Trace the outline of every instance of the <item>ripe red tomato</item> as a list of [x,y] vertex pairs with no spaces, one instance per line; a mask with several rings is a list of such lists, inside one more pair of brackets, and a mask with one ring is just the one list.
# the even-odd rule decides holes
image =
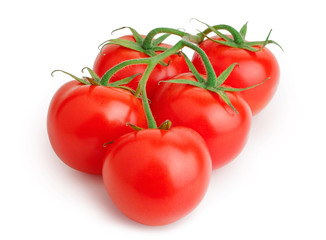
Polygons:
[[[179,84],[166,82],[160,84],[151,102],[151,108],[154,116],[157,122],[162,122],[166,120],[172,121],[173,126],[184,126],[195,130],[203,137],[207,144],[211,155],[213,169],[219,168],[234,159],[241,151],[245,145],[249,134],[252,116],[251,111],[248,105],[237,93],[231,92],[226,92],[232,104],[238,112],[238,114],[229,106],[226,104],[218,94],[204,89],[186,84]],[[186,73],[175,77],[175,79],[186,79],[195,81],[195,77],[190,73]]]
[[93,174],[101,174],[103,161],[106,150],[103,144],[116,140],[120,136],[133,130],[125,124],[131,123],[141,127],[146,127],[146,120],[143,108],[141,102],[132,94],[128,91],[116,88],[100,86],[86,85],[80,83],[74,80],[63,85],[55,94],[49,106],[47,122],[48,135],[53,148],[56,153],[61,160],[71,167],[80,171]]
[[108,193],[112,200],[119,210],[127,216],[135,221],[148,225],[165,225],[173,222],[181,218],[186,215],[196,207],[202,199],[208,187],[211,174],[211,162],[209,152],[205,143],[198,133],[190,129],[182,127],[173,127],[168,130],[152,129],[148,129],[135,132],[124,135],[113,143],[108,152],[103,167],[103,180]]
[[[110,44],[104,46],[101,51],[98,55],[95,61],[93,68],[94,72],[100,77],[101,77],[110,69],[116,65],[126,60],[145,58],[150,57],[144,53],[140,52],[117,45]],[[157,86],[159,81],[161,80],[170,78],[181,73],[189,71],[188,65],[185,61],[184,57],[177,54],[174,54],[164,60],[164,62],[169,66],[165,66],[158,64],[152,72],[148,80],[146,89],[148,97],[151,98],[152,94]],[[114,82],[139,73],[143,74],[147,66],[146,64],[139,64],[137,65],[132,65],[122,69],[112,76],[109,82]],[[138,76],[132,80],[127,86],[135,90],[137,87],[141,76]],[[135,42],[135,38],[131,35],[121,37],[121,38]],[[171,46],[167,44],[161,44],[158,46],[163,47],[170,48]]]
[[[255,115],[261,111],[271,100],[277,88],[279,80],[280,72],[278,63],[274,55],[265,47],[261,50],[257,52],[252,52],[248,50],[226,46],[212,41],[210,39],[206,39],[199,45],[205,52],[210,60],[217,76],[233,63],[239,63],[239,68],[234,69],[225,82],[225,84],[235,88],[246,88],[260,83],[269,77],[271,78],[260,85],[251,89],[243,91],[240,94],[243,99],[248,103],[252,111],[253,115]],[[205,68],[199,55],[196,52],[193,57],[193,63],[201,74],[205,74]],[[212,39],[224,40],[216,36]]]

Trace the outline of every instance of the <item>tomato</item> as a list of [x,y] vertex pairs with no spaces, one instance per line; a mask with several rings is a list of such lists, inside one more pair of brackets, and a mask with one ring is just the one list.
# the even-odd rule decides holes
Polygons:
[[74,80],[63,85],[56,93],[53,97],[48,110],[47,127],[49,138],[52,146],[55,152],[61,160],[71,167],[80,171],[93,174],[102,174],[103,159],[107,149],[102,145],[115,140],[125,133],[132,131],[130,127],[126,126],[126,123],[131,123],[141,127],[146,127],[146,119],[141,102],[132,94],[128,91],[121,89],[109,87],[89,85],[85,85]]
[[[246,88],[263,82],[265,79],[270,78],[260,85],[251,89],[243,91],[240,94],[243,99],[248,103],[252,111],[253,115],[255,115],[261,111],[269,103],[277,89],[280,73],[278,62],[273,54],[265,47],[261,50],[257,52],[253,52],[239,48],[235,48],[227,46],[214,42],[209,39],[206,39],[199,45],[205,52],[210,60],[217,75],[218,75],[230,65],[235,62],[239,63],[239,68],[234,69],[225,82],[225,84],[235,88]],[[192,60],[197,69],[200,73],[205,74],[205,68],[199,55],[195,53]],[[213,37],[213,39],[222,40],[220,37]]]
[[148,129],[126,134],[114,142],[107,153],[103,167],[103,178],[106,189],[110,197],[118,209],[128,217],[137,222],[148,225],[165,225],[174,222],[186,215],[196,207],[203,198],[209,184],[212,169],[209,152],[205,143],[198,133],[190,129],[182,127],[173,127],[168,130],[152,129]]
[[[203,137],[207,144],[211,155],[213,169],[219,168],[232,160],[241,152],[245,145],[250,131],[252,114],[248,105],[237,93],[231,92],[226,92],[232,104],[238,112],[237,114],[230,106],[226,104],[218,94],[205,89],[190,85],[164,82],[160,84],[151,103],[151,108],[154,116],[157,122],[162,122],[166,120],[172,121],[173,126],[184,126],[195,130]],[[195,77],[190,73],[186,73],[175,77],[175,79],[186,79],[195,81]]]
[[[110,69],[116,65],[126,60],[145,58],[150,57],[144,53],[124,47],[118,45],[110,44],[104,46],[101,51],[98,55],[95,61],[93,68],[94,72],[100,77],[101,77]],[[169,66],[165,66],[158,64],[152,72],[148,80],[146,89],[148,97],[151,98],[154,91],[158,84],[159,80],[167,79],[184,72],[188,72],[189,70],[187,63],[185,61],[184,57],[177,54],[173,54],[163,61]],[[110,80],[110,82],[114,82],[139,73],[143,74],[147,66],[146,64],[139,64],[137,65],[131,65],[121,70],[114,74]],[[130,82],[127,86],[132,88],[132,89],[136,90],[141,76],[138,76]],[[121,38],[126,40],[135,41],[134,37],[130,35],[121,37]],[[161,44],[158,46],[163,47],[170,48],[171,46],[167,44]]]

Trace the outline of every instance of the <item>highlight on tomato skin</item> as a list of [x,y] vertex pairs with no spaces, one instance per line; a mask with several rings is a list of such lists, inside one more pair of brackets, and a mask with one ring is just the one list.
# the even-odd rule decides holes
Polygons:
[[[250,133],[252,116],[251,110],[246,102],[236,92],[226,92],[232,104],[238,112],[237,113],[229,106],[215,93],[198,87],[185,84],[179,84],[164,82],[159,85],[151,102],[151,108],[156,121],[160,122],[166,119],[172,120],[173,126],[184,126],[192,129],[199,133],[206,142],[211,155],[213,169],[217,169],[225,165],[237,157],[241,153],[245,146]],[[195,76],[191,73],[183,73],[172,79],[186,79],[195,81]]]
[[143,108],[141,102],[133,94],[126,90],[110,87],[86,85],[74,80],[63,85],[55,94],[52,99],[48,110],[47,123],[47,128],[49,139],[53,149],[60,159],[69,166],[79,171],[92,174],[102,174],[103,159],[107,148],[103,147],[103,144],[114,141],[122,135],[129,132],[134,131],[125,123],[132,123],[141,127],[145,127],[147,123]]
[[[256,115],[264,109],[272,99],[278,87],[280,76],[280,69],[277,60],[271,51],[266,47],[256,52],[251,52],[245,49],[229,47],[212,41],[210,39],[206,39],[198,46],[205,51],[215,71],[216,75],[219,75],[226,67],[235,62],[239,63],[239,68],[234,69],[225,82],[226,85],[236,88],[246,88],[261,83],[266,79],[267,79],[264,83],[251,89],[240,92],[241,97],[248,103],[252,111],[253,115]],[[200,73],[205,74],[205,68],[199,55],[196,52],[193,56],[192,62]],[[216,36],[211,39],[220,40],[222,39]],[[260,47],[254,47],[258,49]]]
[[106,189],[110,197],[118,209],[129,218],[142,224],[153,226],[157,226],[169,224],[182,218],[188,214],[200,203],[204,196],[209,184],[212,169],[210,156],[205,141],[194,130],[182,127],[173,127],[168,130],[152,129],[148,129],[135,132],[124,135],[113,143],[106,155],[103,167],[103,178]]

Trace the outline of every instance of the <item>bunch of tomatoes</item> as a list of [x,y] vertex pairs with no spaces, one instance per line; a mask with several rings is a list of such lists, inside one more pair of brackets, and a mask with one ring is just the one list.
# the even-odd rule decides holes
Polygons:
[[[208,187],[212,171],[225,165],[238,156],[246,144],[251,125],[252,116],[258,114],[268,103],[275,93],[279,79],[279,68],[276,58],[265,46],[272,43],[280,46],[268,37],[263,41],[250,42],[245,40],[247,23],[238,31],[232,27],[224,24],[211,26],[204,23],[207,28],[195,35],[172,28],[157,28],[144,35],[129,27],[131,34],[115,39],[111,39],[103,43],[92,68],[83,68],[89,73],[90,77],[78,77],[62,70],[56,70],[67,74],[74,79],[64,84],[54,95],[48,110],[47,126],[50,142],[57,156],[70,167],[85,173],[102,175],[105,187],[114,204],[129,218],[146,225],[164,225],[174,222],[188,214],[200,203]],[[174,46],[164,42],[170,35],[176,35],[181,38]],[[182,50],[189,47],[194,52],[191,60]]]

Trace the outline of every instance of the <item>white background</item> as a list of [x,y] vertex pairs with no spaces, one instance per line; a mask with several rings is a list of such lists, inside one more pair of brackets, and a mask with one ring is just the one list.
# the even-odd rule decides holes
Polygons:
[[[2,2],[0,12],[1,36],[0,40],[1,78],[0,104],[1,108],[0,127],[1,140],[0,189],[0,239],[21,239],[196,239],[200,238],[230,240],[249,239],[253,240],[272,239],[326,239],[326,165],[325,90],[326,86],[325,9],[321,1],[284,1],[175,1],[95,1],[55,1],[17,1]],[[213,172],[210,186],[204,200],[190,215],[171,225],[160,227],[148,227],[129,220],[116,209],[107,195],[100,177],[80,173],[69,168],[57,158],[48,141],[46,129],[46,116],[49,103],[56,90],[71,78],[59,73],[54,78],[49,75],[55,69],[62,69],[78,75],[84,66],[91,67],[98,52],[98,45],[104,41],[128,33],[123,31],[111,35],[111,31],[122,26],[132,26],[145,35],[152,28],[164,26],[184,29],[193,33],[206,27],[190,20],[193,16],[212,25],[226,23],[238,29],[249,20],[247,40],[264,40],[271,27],[273,31],[271,37],[282,45],[284,52],[275,46],[268,46],[280,62],[281,78],[277,93],[266,109],[254,118],[250,137],[246,147],[239,157],[223,168]]]

